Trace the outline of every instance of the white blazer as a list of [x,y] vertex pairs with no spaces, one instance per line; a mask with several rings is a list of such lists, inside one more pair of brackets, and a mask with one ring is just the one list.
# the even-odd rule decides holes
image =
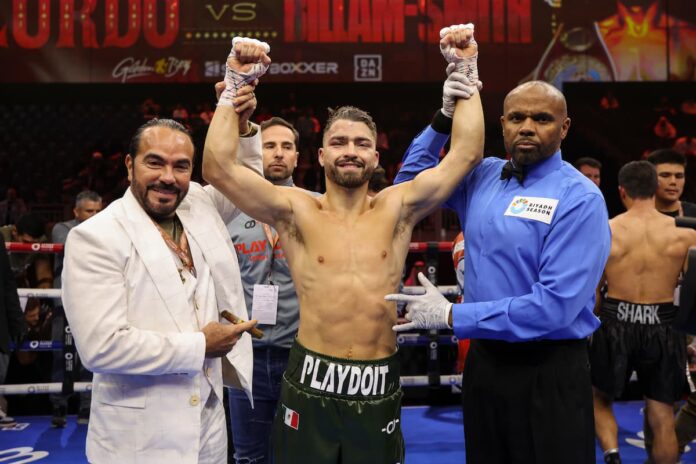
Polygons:
[[[129,189],[123,197],[95,216],[72,229],[67,238],[62,279],[63,302],[80,357],[86,368],[94,372],[91,413],[86,448],[88,460],[95,463],[142,464],[197,463],[200,437],[200,384],[207,381],[203,374],[205,337],[192,322],[192,311],[169,249],[155,226]],[[224,224],[239,211],[209,186],[204,188],[192,181],[187,195],[176,210],[190,240],[197,244],[211,270],[218,310],[227,309],[245,320],[247,315],[236,254]],[[251,401],[253,358],[250,336],[246,332],[226,357],[214,361],[209,376],[215,393],[221,400],[223,383],[244,389]],[[240,159],[245,147],[253,147],[254,168],[260,172],[260,139],[258,135],[251,141],[246,141],[240,149]]]

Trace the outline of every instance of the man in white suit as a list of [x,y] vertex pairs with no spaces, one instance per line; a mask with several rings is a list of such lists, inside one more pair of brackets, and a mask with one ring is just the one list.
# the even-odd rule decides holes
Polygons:
[[[194,143],[184,127],[172,120],[152,120],[140,128],[133,138],[126,162],[131,188],[104,211],[74,228],[67,238],[63,276],[63,303],[83,364],[94,373],[92,404],[86,449],[90,463],[221,463],[227,461],[227,441],[222,395],[223,384],[240,386],[251,397],[252,355],[249,331],[256,321],[233,325],[220,323],[219,311],[228,310],[242,319],[247,315],[236,256],[225,226],[238,211],[215,190],[190,181],[194,155]],[[230,134],[245,164],[261,174],[260,135],[245,138]],[[240,132],[255,132],[246,121],[256,105],[252,87],[246,87],[233,96],[235,109],[240,115]]]

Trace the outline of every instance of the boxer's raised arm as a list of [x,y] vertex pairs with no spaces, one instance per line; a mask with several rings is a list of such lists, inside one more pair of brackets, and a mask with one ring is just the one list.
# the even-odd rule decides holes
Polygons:
[[239,91],[244,87],[256,81],[266,70],[271,61],[267,54],[270,50],[267,44],[251,39],[234,38],[233,47],[227,61],[227,71],[225,79],[225,89],[221,95],[207,134],[203,154],[203,177],[243,211],[256,219],[273,225],[278,220],[291,212],[290,203],[282,190],[247,168],[236,163],[236,159],[239,140],[239,111],[245,102],[244,97],[255,98],[253,93]]
[[472,92],[469,98],[457,100],[453,120],[451,147],[449,153],[439,165],[421,173],[411,182],[402,184],[404,191],[402,216],[410,218],[415,223],[446,201],[465,177],[482,159],[484,138],[484,120],[480,97],[478,91],[478,73],[476,64],[478,53],[478,48],[473,36],[473,25],[451,27],[444,29],[442,35],[441,50],[446,59],[452,63],[456,63],[457,70],[470,84]]

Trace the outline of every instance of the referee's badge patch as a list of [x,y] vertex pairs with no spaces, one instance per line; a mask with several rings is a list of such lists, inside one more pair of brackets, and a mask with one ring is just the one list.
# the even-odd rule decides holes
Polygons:
[[515,196],[506,210],[505,216],[517,217],[534,220],[550,224],[553,218],[559,199],[537,197]]
[[284,419],[284,423],[288,426],[298,431],[299,425],[299,413],[291,409],[284,405],[283,406],[285,410]]

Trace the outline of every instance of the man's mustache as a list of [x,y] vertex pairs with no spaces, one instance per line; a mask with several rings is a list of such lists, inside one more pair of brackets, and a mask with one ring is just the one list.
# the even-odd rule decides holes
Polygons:
[[154,183],[156,184],[152,184],[148,185],[147,189],[150,190],[156,190],[169,193],[173,193],[177,194],[180,193],[180,189],[173,185],[171,185],[160,183]]

